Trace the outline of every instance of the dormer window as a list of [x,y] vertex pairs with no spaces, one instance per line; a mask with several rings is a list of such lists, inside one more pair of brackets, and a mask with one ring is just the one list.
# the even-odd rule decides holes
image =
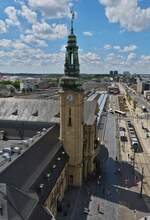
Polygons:
[[11,114],[14,115],[16,115],[14,116],[18,115],[18,110],[17,109]]
[[36,111],[31,115],[37,117],[38,115],[38,110]]

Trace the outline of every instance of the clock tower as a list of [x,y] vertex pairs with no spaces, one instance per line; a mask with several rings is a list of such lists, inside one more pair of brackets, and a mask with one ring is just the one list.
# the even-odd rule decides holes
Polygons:
[[83,92],[80,87],[79,78],[79,64],[78,51],[77,40],[73,28],[74,12],[72,12],[71,29],[70,33],[68,37],[68,43],[67,41],[65,60],[64,69],[65,75],[61,78],[60,83],[61,88],[60,95],[60,139],[65,149],[69,156],[69,165],[68,169],[69,169],[68,179],[69,185],[79,186],[82,184],[83,162],[83,100],[84,102],[83,96]]

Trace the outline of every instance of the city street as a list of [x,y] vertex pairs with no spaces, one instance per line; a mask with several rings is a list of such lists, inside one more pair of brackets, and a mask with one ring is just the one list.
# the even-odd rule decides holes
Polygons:
[[133,93],[133,90],[131,88],[127,87],[130,91],[131,96],[133,97],[136,102],[137,100],[138,105],[141,106],[145,106],[146,107],[149,112],[150,110],[150,103],[146,100],[145,100],[143,96],[136,93],[136,95],[134,91]]

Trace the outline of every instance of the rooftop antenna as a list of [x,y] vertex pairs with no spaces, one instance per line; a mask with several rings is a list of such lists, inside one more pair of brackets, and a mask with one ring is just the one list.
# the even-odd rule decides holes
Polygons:
[[75,18],[75,14],[73,9],[70,10],[71,14],[71,34],[73,34],[73,29],[74,31],[73,24]]

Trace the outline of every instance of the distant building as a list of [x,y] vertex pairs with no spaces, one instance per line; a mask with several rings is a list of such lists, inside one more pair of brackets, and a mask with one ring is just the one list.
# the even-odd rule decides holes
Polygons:
[[123,76],[128,77],[132,76],[130,75],[132,74],[128,71],[124,71],[123,74]]
[[113,71],[112,69],[109,73],[111,77],[117,77],[118,75],[118,71],[117,70]]
[[137,77],[137,92],[140,94],[144,94],[144,91],[150,90],[150,79],[145,77],[139,76],[141,77]]
[[144,98],[148,100],[149,102],[150,100],[150,90],[145,90],[144,93]]
[[37,89],[40,82],[40,79],[38,78],[33,78],[29,77],[31,78],[25,78],[20,80],[20,91],[26,92],[33,91]]

